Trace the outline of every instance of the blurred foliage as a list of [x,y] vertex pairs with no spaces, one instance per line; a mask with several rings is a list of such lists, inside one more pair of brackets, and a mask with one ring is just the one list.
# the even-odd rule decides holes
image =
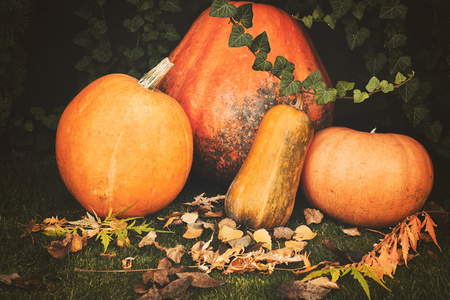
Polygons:
[[30,0],[2,0],[0,3],[0,90],[0,136],[5,132],[7,122],[10,112],[10,108],[12,104],[20,95],[24,88],[23,83],[25,76],[25,65],[26,55],[23,49],[18,42],[20,35],[26,30],[28,22],[28,15],[30,4]]

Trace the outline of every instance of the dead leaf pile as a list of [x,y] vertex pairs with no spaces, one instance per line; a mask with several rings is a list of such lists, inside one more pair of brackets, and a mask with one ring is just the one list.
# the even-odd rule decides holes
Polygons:
[[221,286],[227,284],[226,282],[211,278],[208,274],[201,272],[186,272],[187,266],[173,267],[171,262],[166,258],[162,258],[158,264],[157,269],[148,270],[143,275],[143,282],[136,285],[134,289],[137,293],[144,294],[144,295],[138,299],[168,299],[166,298],[177,299],[182,298],[186,291],[190,286],[200,288],[212,288]]

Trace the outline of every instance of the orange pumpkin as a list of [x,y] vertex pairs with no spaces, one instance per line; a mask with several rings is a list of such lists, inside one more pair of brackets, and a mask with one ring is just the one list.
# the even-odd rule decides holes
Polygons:
[[[232,48],[227,46],[232,26],[227,18],[210,17],[208,8],[196,20],[175,50],[168,56],[175,65],[161,82],[159,89],[178,100],[185,110],[190,120],[194,135],[194,156],[193,169],[205,178],[217,183],[229,184],[238,172],[251,146],[262,118],[269,109],[277,104],[294,104],[294,97],[279,97],[279,88],[280,80],[269,72],[255,71],[251,68],[256,58],[247,47]],[[287,13],[270,5],[253,3],[253,26],[247,30],[254,38],[266,30],[271,48],[267,59],[274,63],[277,56],[283,56],[295,65],[294,75],[296,79],[303,80],[312,72],[319,69],[327,85],[331,86],[330,80],[310,39],[301,25]],[[316,105],[313,95],[304,94],[303,109],[312,121],[316,131],[331,124],[333,117],[333,102],[323,106]],[[236,6],[250,2],[230,2]]]
[[[97,79],[82,90],[65,109],[58,126],[56,138],[56,159],[61,176],[68,189],[85,209],[102,217],[107,216],[110,210],[115,213],[133,205],[129,210],[119,216],[130,217],[143,216],[156,212],[171,203],[182,189],[188,177],[192,163],[193,147],[192,132],[188,118],[179,103],[169,96],[157,90],[150,90],[140,85],[135,78],[122,74],[112,74]],[[153,73],[163,76],[158,68]]]
[[302,190],[310,203],[323,212],[336,219],[346,223],[358,226],[380,228],[394,225],[405,218],[421,209],[432,189],[434,176],[432,162],[426,150],[419,142],[405,135],[388,133],[362,132],[347,128],[339,127],[329,127],[319,132],[314,138],[305,160],[301,183]]

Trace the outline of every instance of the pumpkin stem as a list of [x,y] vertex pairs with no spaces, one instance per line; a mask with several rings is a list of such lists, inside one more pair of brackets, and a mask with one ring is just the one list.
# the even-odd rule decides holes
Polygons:
[[377,128],[375,128],[377,127],[373,128],[371,132],[369,133],[375,133]]
[[170,60],[166,57],[156,66],[147,73],[143,75],[139,82],[140,85],[147,89],[154,90],[155,88],[158,84],[169,71],[174,64],[170,62]]
[[303,94],[301,93],[297,93],[296,96],[296,101],[294,105],[295,108],[302,111],[303,109]]

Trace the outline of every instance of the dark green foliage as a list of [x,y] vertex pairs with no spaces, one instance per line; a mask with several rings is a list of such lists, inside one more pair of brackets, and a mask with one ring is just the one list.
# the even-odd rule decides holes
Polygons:
[[11,105],[20,95],[24,88],[23,83],[25,75],[25,65],[26,55],[23,49],[18,42],[21,35],[27,28],[28,20],[28,15],[30,4],[30,0],[5,0],[0,2],[0,88],[0,137],[5,132]]

